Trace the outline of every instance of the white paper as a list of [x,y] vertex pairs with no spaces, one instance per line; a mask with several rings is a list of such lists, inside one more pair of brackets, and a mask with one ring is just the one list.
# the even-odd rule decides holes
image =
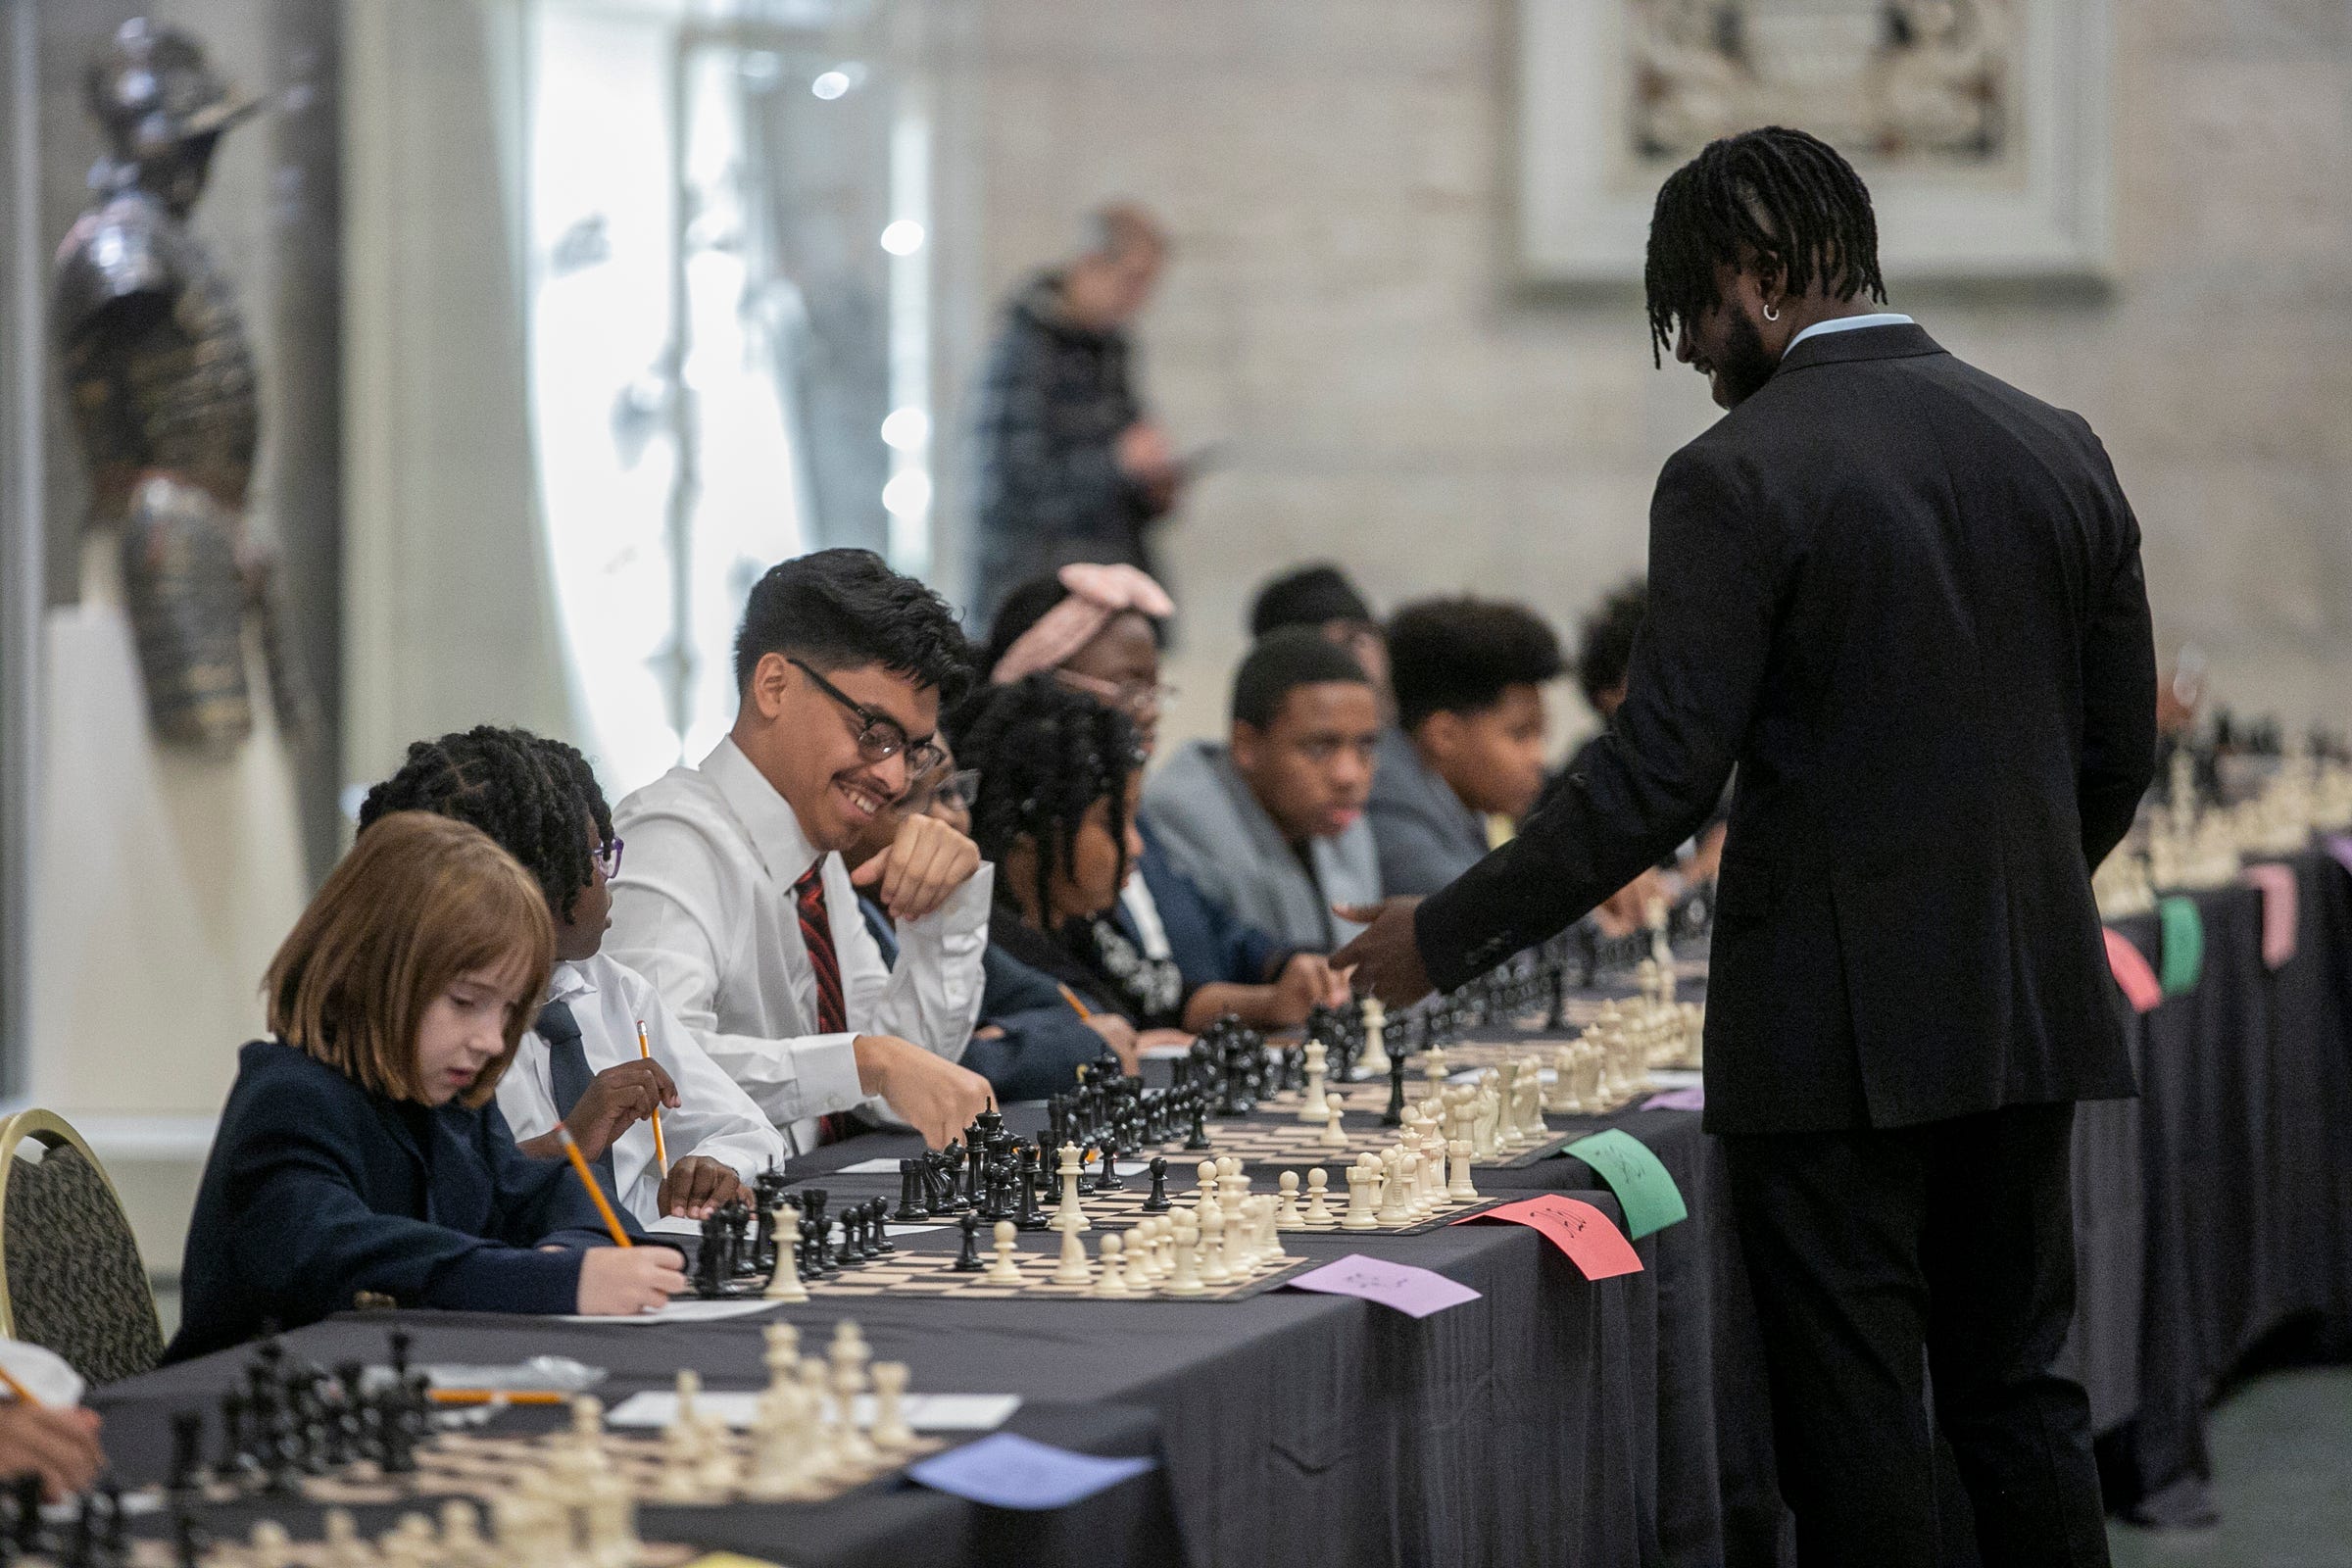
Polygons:
[[1703,1086],[1703,1071],[1696,1069],[1652,1069],[1647,1075],[1652,1087],[1659,1090],[1665,1090],[1699,1087]]
[[944,1223],[886,1223],[885,1228],[886,1235],[893,1238],[907,1235],[935,1231],[945,1228]]
[[782,1303],[755,1298],[748,1299],[714,1300],[679,1300],[656,1311],[631,1315],[560,1315],[556,1321],[591,1325],[636,1326],[661,1323],[709,1322],[749,1316],[773,1310]]
[[[905,1396],[901,1401],[904,1420],[916,1431],[938,1432],[994,1431],[1019,1409],[1021,1396],[1009,1395],[944,1394]],[[618,1428],[664,1428],[676,1418],[676,1395],[669,1391],[646,1391],[632,1396],[607,1413],[608,1425]],[[736,1429],[747,1429],[756,1424],[760,1395],[752,1392],[704,1392],[696,1396],[697,1413]],[[859,1424],[871,1425],[877,1408],[874,1395],[859,1395],[855,1407]]]
[[[1459,1070],[1448,1076],[1448,1083],[1465,1085],[1478,1083],[1489,1068],[1472,1067]],[[1550,1067],[1539,1067],[1538,1080],[1543,1083],[1556,1083],[1556,1070]]]
[[871,1158],[841,1167],[833,1174],[846,1175],[895,1175],[900,1173],[901,1161],[895,1158]]
[[699,1238],[701,1233],[701,1222],[684,1216],[662,1216],[640,1227],[649,1235],[670,1235],[693,1238]]

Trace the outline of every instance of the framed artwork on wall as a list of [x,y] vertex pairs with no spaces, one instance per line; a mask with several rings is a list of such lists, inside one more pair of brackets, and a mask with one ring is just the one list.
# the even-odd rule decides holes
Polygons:
[[1900,281],[2100,279],[2112,265],[2109,0],[1519,0],[1515,264],[1528,283],[1589,285],[1638,283],[1654,195],[1664,177],[1715,137],[1765,124],[1790,124],[1824,137],[1852,160],[1874,193],[1886,275]]

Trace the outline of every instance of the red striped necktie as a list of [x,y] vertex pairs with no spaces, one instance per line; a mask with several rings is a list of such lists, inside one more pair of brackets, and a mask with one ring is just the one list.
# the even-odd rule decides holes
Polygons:
[[[837,952],[830,927],[821,874],[823,862],[822,857],[793,885],[803,941],[814,975],[817,997],[817,1033],[834,1034],[847,1032],[846,1006]],[[819,1142],[832,1143],[847,1134],[846,1118],[836,1113],[819,1116]]]

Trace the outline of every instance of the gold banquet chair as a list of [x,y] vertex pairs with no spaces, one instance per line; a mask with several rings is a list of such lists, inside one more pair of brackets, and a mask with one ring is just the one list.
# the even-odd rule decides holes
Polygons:
[[152,1370],[165,1348],[155,1301],[127,1216],[113,1184],[88,1147],[64,1119],[46,1110],[28,1109],[0,1120],[0,1335],[41,1346],[62,1357],[94,1386]]

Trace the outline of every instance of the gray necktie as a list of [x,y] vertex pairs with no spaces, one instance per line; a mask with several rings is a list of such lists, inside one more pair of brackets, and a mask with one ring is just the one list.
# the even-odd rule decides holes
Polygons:
[[[560,1118],[567,1121],[595,1076],[586,1061],[582,1033],[568,1004],[561,1000],[545,1003],[536,1019],[535,1029],[550,1049],[551,1093]],[[615,1185],[610,1148],[592,1163],[611,1194]]]

